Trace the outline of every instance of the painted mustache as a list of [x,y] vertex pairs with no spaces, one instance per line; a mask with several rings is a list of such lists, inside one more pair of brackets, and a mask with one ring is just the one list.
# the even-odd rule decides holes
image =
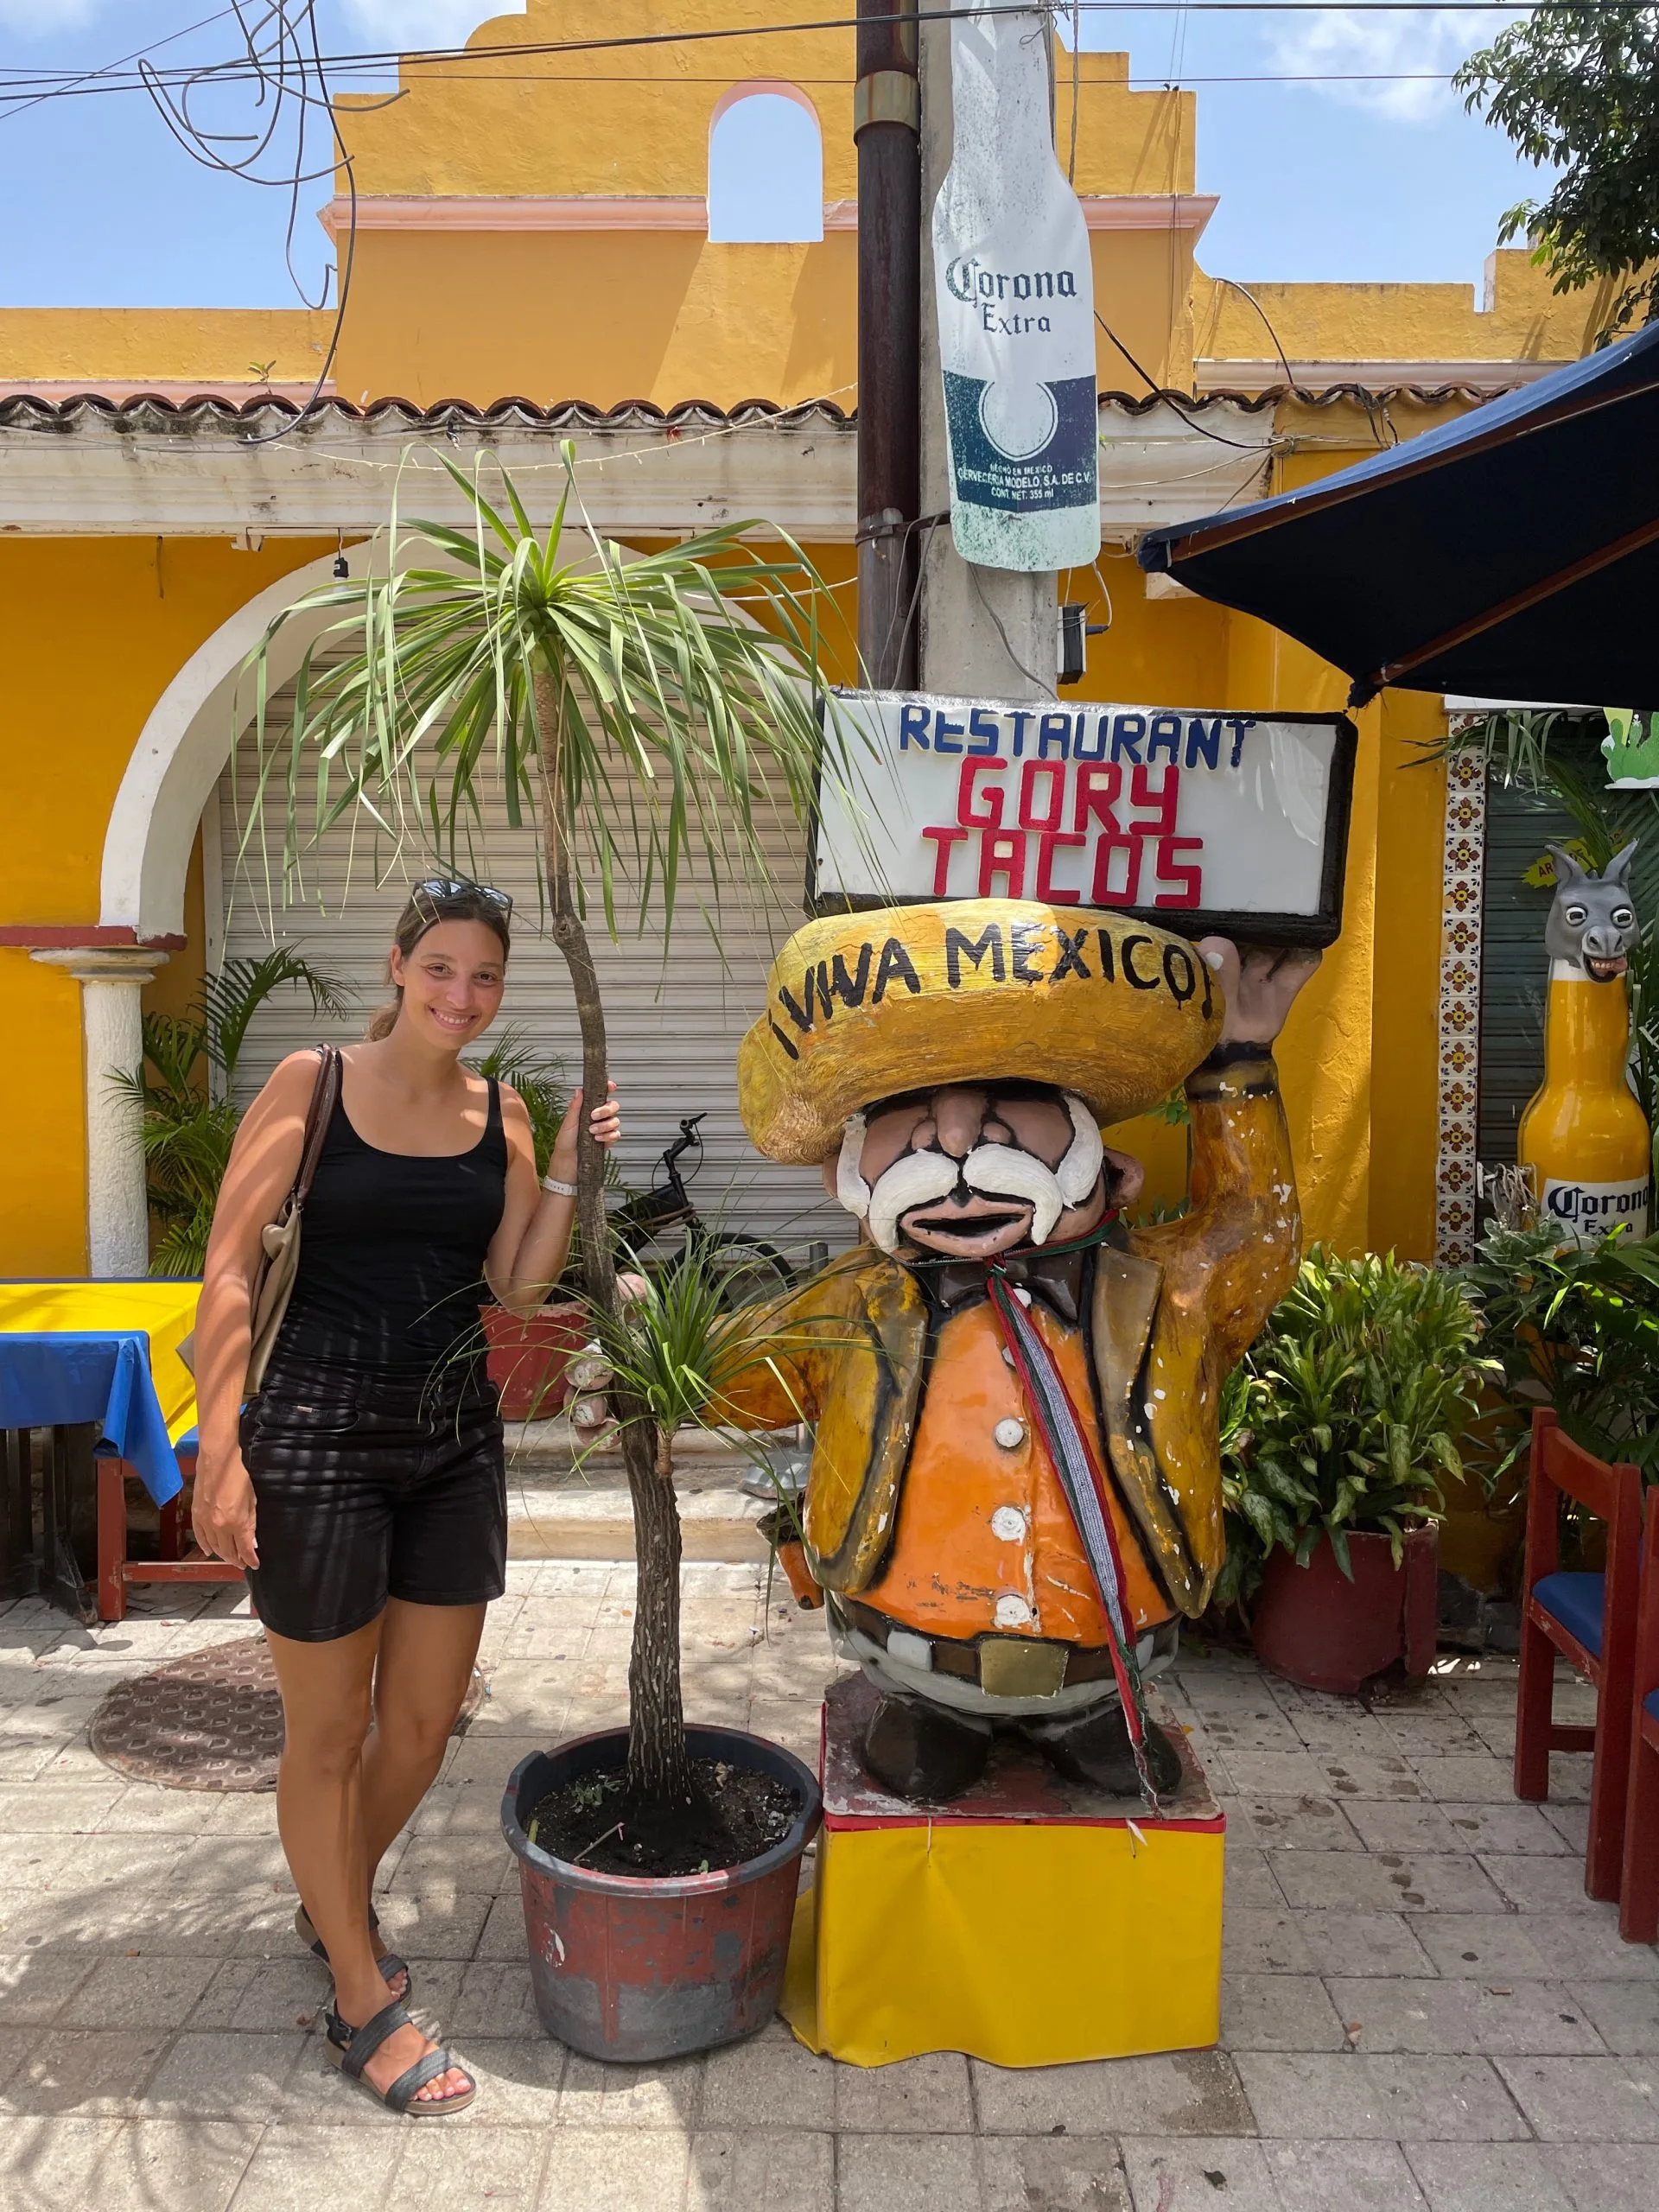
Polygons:
[[1029,1153],[990,1142],[976,1147],[961,1160],[944,1154],[931,1152],[909,1154],[893,1164],[877,1179],[869,1192],[868,1218],[872,1236],[881,1249],[891,1254],[898,1248],[900,1218],[924,1205],[947,1198],[962,1185],[982,1196],[1029,1202],[1033,1207],[1032,1241],[1044,1243],[1066,1204],[1058,1173]]

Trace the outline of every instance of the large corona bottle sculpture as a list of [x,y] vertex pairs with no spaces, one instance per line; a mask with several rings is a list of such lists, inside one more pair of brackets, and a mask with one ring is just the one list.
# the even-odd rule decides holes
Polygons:
[[1629,958],[1640,937],[1626,878],[1636,848],[1633,842],[1615,856],[1599,877],[1587,873],[1570,854],[1552,845],[1557,886],[1545,931],[1549,965],[1543,1081],[1525,1110],[1518,1132],[1517,1159],[1534,1183],[1541,1219],[1559,1226],[1566,1242],[1590,1243],[1619,1225],[1632,1237],[1647,1234],[1651,1148],[1649,1128],[1627,1079],[1630,1013],[1626,977]]

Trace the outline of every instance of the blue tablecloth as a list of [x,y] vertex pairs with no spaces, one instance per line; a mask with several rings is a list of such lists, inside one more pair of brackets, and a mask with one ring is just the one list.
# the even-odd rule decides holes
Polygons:
[[150,1376],[149,1337],[143,1332],[0,1332],[0,1428],[36,1427],[95,1421],[103,1427],[99,1452],[124,1459],[135,1469],[156,1503],[166,1503],[182,1488],[177,1459]]

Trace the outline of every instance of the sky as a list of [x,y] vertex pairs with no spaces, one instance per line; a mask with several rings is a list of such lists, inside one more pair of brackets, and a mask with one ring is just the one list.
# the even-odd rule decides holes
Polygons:
[[[1271,14],[1242,9],[1226,13],[1113,11],[1083,17],[1082,45],[1130,52],[1132,78],[1152,86],[1175,79],[1198,89],[1198,188],[1221,200],[1198,250],[1201,266],[1242,281],[1442,281],[1478,285],[1503,210],[1539,188],[1537,172],[1515,161],[1507,139],[1465,111],[1446,85],[1414,73],[1447,73],[1506,18],[1468,9],[1397,14],[1326,9]],[[0,305],[293,306],[299,296],[287,265],[288,194],[200,167],[170,135],[162,114],[141,91],[0,105],[0,195],[12,213],[0,235]],[[209,60],[231,55],[237,26],[218,0],[0,0],[0,90],[17,93],[16,72],[99,68],[153,41],[212,20],[165,48],[157,60]],[[316,15],[327,52],[458,42],[487,15],[516,12],[480,0],[320,0]],[[791,118],[776,100],[737,109],[720,154],[738,198],[747,192],[761,228]],[[322,181],[303,188],[290,258],[314,304],[321,298],[330,251],[313,212],[328,193]],[[194,120],[209,131],[247,132],[255,121],[245,95],[217,107],[199,101]],[[780,19],[841,11],[791,4]],[[311,142],[317,167],[327,156],[321,131]],[[1319,82],[1203,81],[1290,77]]]

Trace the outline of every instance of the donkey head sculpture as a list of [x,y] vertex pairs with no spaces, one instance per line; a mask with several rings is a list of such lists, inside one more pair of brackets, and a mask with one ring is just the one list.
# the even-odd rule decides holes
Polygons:
[[1548,848],[1555,863],[1556,889],[1546,926],[1546,949],[1551,960],[1567,963],[1594,982],[1605,982],[1624,976],[1641,936],[1626,880],[1637,844],[1634,841],[1614,856],[1600,876],[1588,872],[1573,855],[1554,844]]

